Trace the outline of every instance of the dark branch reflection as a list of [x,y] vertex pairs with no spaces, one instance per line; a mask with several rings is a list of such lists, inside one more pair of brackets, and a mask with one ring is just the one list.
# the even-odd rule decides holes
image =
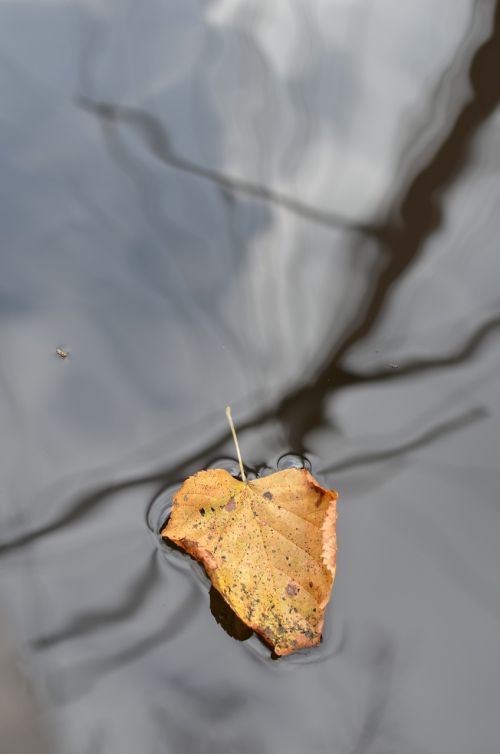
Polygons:
[[[347,326],[339,342],[334,345],[330,355],[318,370],[314,379],[284,396],[277,407],[263,412],[244,427],[255,426],[274,416],[279,418],[287,432],[289,446],[300,453],[305,451],[305,437],[313,429],[324,424],[324,401],[329,394],[352,383],[341,365],[345,355],[372,332],[384,311],[395,284],[416,262],[430,237],[443,222],[442,196],[457,180],[468,165],[473,139],[500,102],[500,90],[495,84],[496,71],[500,70],[500,29],[499,10],[497,4],[491,36],[475,51],[468,73],[472,88],[472,95],[446,131],[426,164],[410,177],[393,202],[384,220],[364,226],[352,226],[343,219],[330,214],[325,215],[263,187],[236,180],[202,167],[175,155],[170,144],[166,127],[151,115],[138,109],[81,99],[80,105],[110,124],[122,122],[138,128],[149,148],[161,161],[174,167],[213,181],[224,191],[237,190],[283,206],[316,222],[370,234],[377,241],[379,255],[367,280],[373,280],[365,296],[366,303]],[[457,60],[449,66],[449,72],[459,66],[466,53],[463,43],[457,49]],[[438,99],[439,85],[433,99]],[[466,40],[470,32],[469,27],[464,36]],[[359,238],[353,242],[359,246]]]
[[376,452],[360,454],[334,464],[322,470],[323,473],[330,473],[344,471],[355,467],[368,465],[390,460],[426,446],[446,436],[485,418],[489,415],[483,407],[477,407],[454,418],[433,426],[412,440],[399,444],[395,447]]
[[[105,656],[81,662],[64,669],[52,681],[52,695],[58,697],[60,702],[69,703],[75,699],[87,693],[95,682],[101,677],[134,662],[178,636],[190,622],[200,607],[200,602],[197,598],[196,584],[192,584],[188,595],[171,615],[169,620],[146,636],[143,636],[138,640]],[[72,681],[65,681],[66,676]]]
[[357,379],[359,383],[369,383],[399,379],[408,375],[412,376],[438,369],[448,368],[462,365],[469,361],[476,355],[486,339],[500,328],[500,316],[495,316],[480,326],[454,353],[430,359],[412,359],[408,360],[396,369],[382,369],[362,374],[353,375],[353,379]]
[[282,208],[308,221],[328,227],[366,232],[370,231],[369,226],[355,223],[333,212],[320,210],[267,187],[231,177],[176,155],[172,147],[167,127],[154,116],[141,109],[100,102],[94,102],[86,98],[80,98],[77,103],[85,110],[95,115],[104,122],[111,124],[124,124],[135,128],[153,154],[162,162],[173,168],[212,182],[222,191],[232,195],[237,193],[260,199]]
[[34,639],[31,645],[36,649],[47,649],[59,643],[77,638],[90,632],[101,629],[106,626],[113,626],[121,623],[135,614],[139,611],[156,588],[161,579],[157,559],[158,554],[155,550],[148,560],[146,567],[140,571],[128,588],[125,596],[118,605],[102,610],[95,609],[87,612],[76,613],[69,624],[56,632]]
[[290,444],[302,452],[305,435],[312,429],[324,423],[324,401],[326,396],[337,389],[341,361],[350,349],[366,338],[373,330],[385,309],[391,292],[397,282],[416,262],[425,247],[425,243],[440,226],[443,220],[442,197],[463,173],[469,163],[472,141],[500,102],[500,88],[496,83],[497,73],[500,68],[500,6],[497,2],[491,36],[475,51],[469,70],[472,95],[448,129],[424,167],[418,170],[394,201],[383,223],[379,224],[374,233],[379,242],[381,257],[375,261],[372,277],[374,281],[366,295],[366,305],[346,328],[345,333],[317,373],[313,382],[300,388],[282,400],[278,413],[283,423],[287,427]]

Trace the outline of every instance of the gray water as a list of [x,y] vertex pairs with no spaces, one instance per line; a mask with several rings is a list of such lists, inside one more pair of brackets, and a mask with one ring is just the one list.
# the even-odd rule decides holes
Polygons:
[[[346,1],[147,0],[140,3],[1,0],[0,5],[0,422],[0,595],[20,651],[45,701],[44,713],[66,754],[491,754],[500,751],[500,473],[499,469],[500,357],[500,10],[490,0]],[[176,485],[194,471],[235,457],[223,409],[231,403],[249,469],[274,468],[284,454],[305,458],[322,481],[340,491],[337,576],[321,647],[276,661],[254,635],[240,642],[221,627],[205,575],[189,559],[163,545],[156,534]]]

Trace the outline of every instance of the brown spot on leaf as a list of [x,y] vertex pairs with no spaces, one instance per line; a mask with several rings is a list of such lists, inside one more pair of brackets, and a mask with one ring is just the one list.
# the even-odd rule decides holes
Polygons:
[[272,500],[273,498],[273,497],[272,493],[268,490],[263,493],[263,497],[268,500]]
[[299,591],[299,587],[295,584],[293,582],[289,582],[285,590],[287,595],[293,597],[297,595]]
[[225,507],[228,512],[232,512],[235,508],[236,507],[236,503],[234,497],[231,497]]
[[205,510],[203,507],[199,509],[199,513],[203,516],[205,515]]

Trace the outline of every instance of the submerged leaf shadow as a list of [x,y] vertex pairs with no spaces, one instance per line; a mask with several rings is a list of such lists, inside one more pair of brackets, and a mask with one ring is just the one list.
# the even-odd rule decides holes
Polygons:
[[[215,587],[211,586],[209,590],[210,610],[215,620],[230,637],[240,641],[245,641],[251,637],[254,633],[236,614]],[[201,562],[197,560],[191,555],[174,542],[167,538],[163,538],[163,543],[168,549],[179,553],[184,557],[189,558],[197,568],[202,570],[207,580],[210,580]],[[167,520],[163,522],[163,526],[167,525]]]
[[210,601],[210,609],[213,616],[217,622],[229,636],[239,641],[245,641],[253,635],[253,630],[246,625],[236,614],[224,599],[220,593],[212,586],[209,593]]

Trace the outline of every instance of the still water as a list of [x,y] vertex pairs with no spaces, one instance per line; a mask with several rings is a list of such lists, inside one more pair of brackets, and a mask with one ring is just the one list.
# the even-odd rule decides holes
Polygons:
[[[18,649],[38,683],[45,712],[65,754],[498,754],[500,743],[500,469],[500,292],[500,15],[491,0],[350,1],[178,0],[114,1],[0,0],[0,190],[1,196],[0,361],[0,601],[8,613]],[[320,648],[276,661],[257,639],[225,631],[204,574],[187,558],[163,545],[156,534],[176,485],[196,469],[235,462],[223,411],[231,403],[245,460],[254,471],[303,458],[323,482],[340,491],[337,577]]]

